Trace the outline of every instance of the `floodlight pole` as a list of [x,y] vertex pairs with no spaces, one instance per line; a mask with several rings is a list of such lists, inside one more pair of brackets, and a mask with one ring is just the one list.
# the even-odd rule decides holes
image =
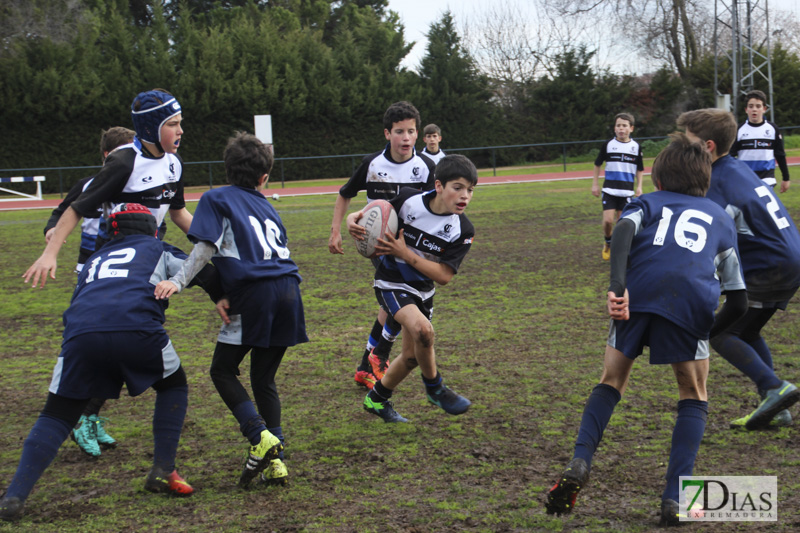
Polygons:
[[[715,64],[714,75],[715,92],[718,102],[718,107],[725,106],[737,116],[743,112],[740,102],[742,97],[755,88],[758,81],[765,81],[768,88],[769,114],[770,120],[774,121],[773,91],[771,61],[771,34],[769,28],[768,0],[715,0],[714,47]],[[766,26],[766,37],[764,41],[753,45],[753,29],[756,24]]]

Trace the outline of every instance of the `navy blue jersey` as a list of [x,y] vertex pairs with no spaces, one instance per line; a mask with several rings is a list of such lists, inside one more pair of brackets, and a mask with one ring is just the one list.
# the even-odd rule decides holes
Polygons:
[[166,300],[156,300],[154,293],[155,284],[178,273],[187,255],[173,246],[146,235],[131,235],[110,241],[88,259],[85,267],[80,274],[70,305],[63,315],[65,341],[84,333],[114,331],[161,331],[165,320]]
[[[81,216],[85,218],[96,217],[97,210],[102,208],[105,213],[110,213],[113,208],[120,203],[131,202],[142,204],[150,209],[160,227],[168,210],[185,208],[185,203],[182,176],[182,160],[175,154],[166,153],[155,159],[143,150],[140,140],[136,137],[133,143],[121,146],[109,154],[102,168],[76,201],[72,203],[72,208]],[[99,234],[101,239],[108,239],[102,223]]]
[[276,278],[289,275],[300,279],[297,266],[291,258],[287,243],[287,233],[277,212],[263,194],[253,188],[246,188],[233,185],[207,191],[200,198],[188,235],[193,242],[204,241],[212,243],[217,250],[212,260],[220,274],[226,293],[231,294],[247,284],[257,280]]
[[402,187],[410,187],[420,190],[430,190],[434,188],[434,173],[435,163],[427,157],[420,156],[415,151],[410,159],[401,163],[395,162],[391,157],[390,146],[388,143],[384,150],[365,157],[360,165],[345,185],[341,187],[339,194],[346,198],[354,198],[359,191],[366,190],[368,202],[378,199],[390,200],[396,196]]
[[631,245],[626,280],[630,298],[630,311],[657,314],[677,324],[701,339],[707,339],[719,301],[721,291],[741,290],[745,288],[736,248],[736,232],[733,223],[723,209],[708,199],[663,191],[658,191],[638,197],[625,207],[620,217],[634,221],[637,229]]
[[711,185],[706,197],[723,207],[734,220],[738,235],[738,245],[749,297],[757,301],[772,301],[784,299],[779,295],[800,285],[800,235],[789,213],[770,187],[765,185],[752,170],[742,162],[727,154],[713,163]]
[[[474,227],[464,214],[437,215],[430,210],[430,202],[436,195],[436,190],[424,192],[404,188],[396,198],[390,201],[398,215],[398,231],[403,228],[405,243],[415,254],[432,261],[449,265],[455,273],[469,250],[474,237]],[[425,300],[433,296],[435,288],[432,280],[398,258],[390,256],[382,256],[375,275],[374,287],[385,290],[405,290]]]
[[632,139],[627,142],[621,142],[614,138],[603,145],[594,163],[599,168],[605,161],[604,181],[601,191],[613,196],[631,197],[635,194],[634,190],[636,174],[644,169],[642,151],[640,145]]

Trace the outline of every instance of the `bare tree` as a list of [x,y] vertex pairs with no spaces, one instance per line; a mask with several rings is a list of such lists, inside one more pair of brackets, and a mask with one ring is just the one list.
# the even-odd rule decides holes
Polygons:
[[77,31],[79,24],[85,19],[87,11],[84,3],[80,0],[3,0],[0,6],[0,55],[7,53],[12,42],[16,39],[21,39],[46,37],[55,42],[63,42],[69,40]]

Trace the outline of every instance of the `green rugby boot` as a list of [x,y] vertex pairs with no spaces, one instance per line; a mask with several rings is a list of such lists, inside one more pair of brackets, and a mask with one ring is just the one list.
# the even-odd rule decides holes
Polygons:
[[78,445],[82,452],[91,457],[98,457],[102,454],[97,441],[97,424],[88,417],[81,415],[78,427],[73,429],[70,433],[70,437]]
[[748,419],[745,423],[745,427],[749,430],[760,429],[768,426],[773,418],[780,412],[790,407],[800,399],[800,390],[794,385],[784,380],[779,387],[767,391],[765,397],[756,409],[750,414]]
[[104,426],[108,419],[97,415],[90,415],[89,420],[95,423],[96,427],[96,440],[99,445],[100,446],[105,449],[110,448],[115,448],[118,442],[105,431]]

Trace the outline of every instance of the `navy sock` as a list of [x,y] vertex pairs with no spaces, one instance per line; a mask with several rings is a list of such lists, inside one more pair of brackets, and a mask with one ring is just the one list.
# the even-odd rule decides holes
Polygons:
[[25,501],[36,483],[57,454],[59,448],[69,434],[72,428],[66,421],[45,415],[40,415],[35,423],[23,445],[22,455],[16,472],[6,491],[6,498],[15,497]]
[[156,397],[153,421],[154,455],[153,463],[155,467],[159,468],[169,473],[175,469],[175,460],[188,404],[188,385],[182,385],[162,390],[156,392]]
[[695,460],[705,429],[708,411],[708,402],[690,399],[678,401],[678,416],[674,427],[668,468],[666,476],[666,487],[661,498],[679,501],[679,476],[692,476]]
[[232,413],[238,422],[242,433],[248,440],[250,444],[254,446],[260,443],[260,434],[267,428],[264,420],[260,415],[252,401],[248,400],[239,404],[233,408]]
[[592,458],[602,438],[605,429],[613,413],[615,407],[621,398],[620,392],[610,385],[598,384],[593,389],[586,403],[582,417],[579,431],[574,450],[574,458],[581,458],[585,460],[590,469]]
[[762,390],[767,390],[779,387],[782,382],[775,374],[770,365],[766,364],[759,353],[749,344],[737,337],[728,333],[722,333],[712,341],[713,348],[725,359],[746,375]]
[[[285,439],[283,434],[282,427],[278,426],[279,427],[267,428],[267,430],[280,440],[281,444],[285,444]],[[282,461],[284,458],[284,453],[282,450],[279,454],[279,457]]]
[[773,363],[773,359],[770,351],[763,337],[757,337],[759,338],[753,341],[748,341],[748,343],[759,356],[764,363],[766,365],[770,368],[774,368]]
[[376,318],[367,341],[367,344],[360,364],[357,370],[371,371],[371,366],[368,360],[370,353],[379,343],[382,338],[383,327]]

